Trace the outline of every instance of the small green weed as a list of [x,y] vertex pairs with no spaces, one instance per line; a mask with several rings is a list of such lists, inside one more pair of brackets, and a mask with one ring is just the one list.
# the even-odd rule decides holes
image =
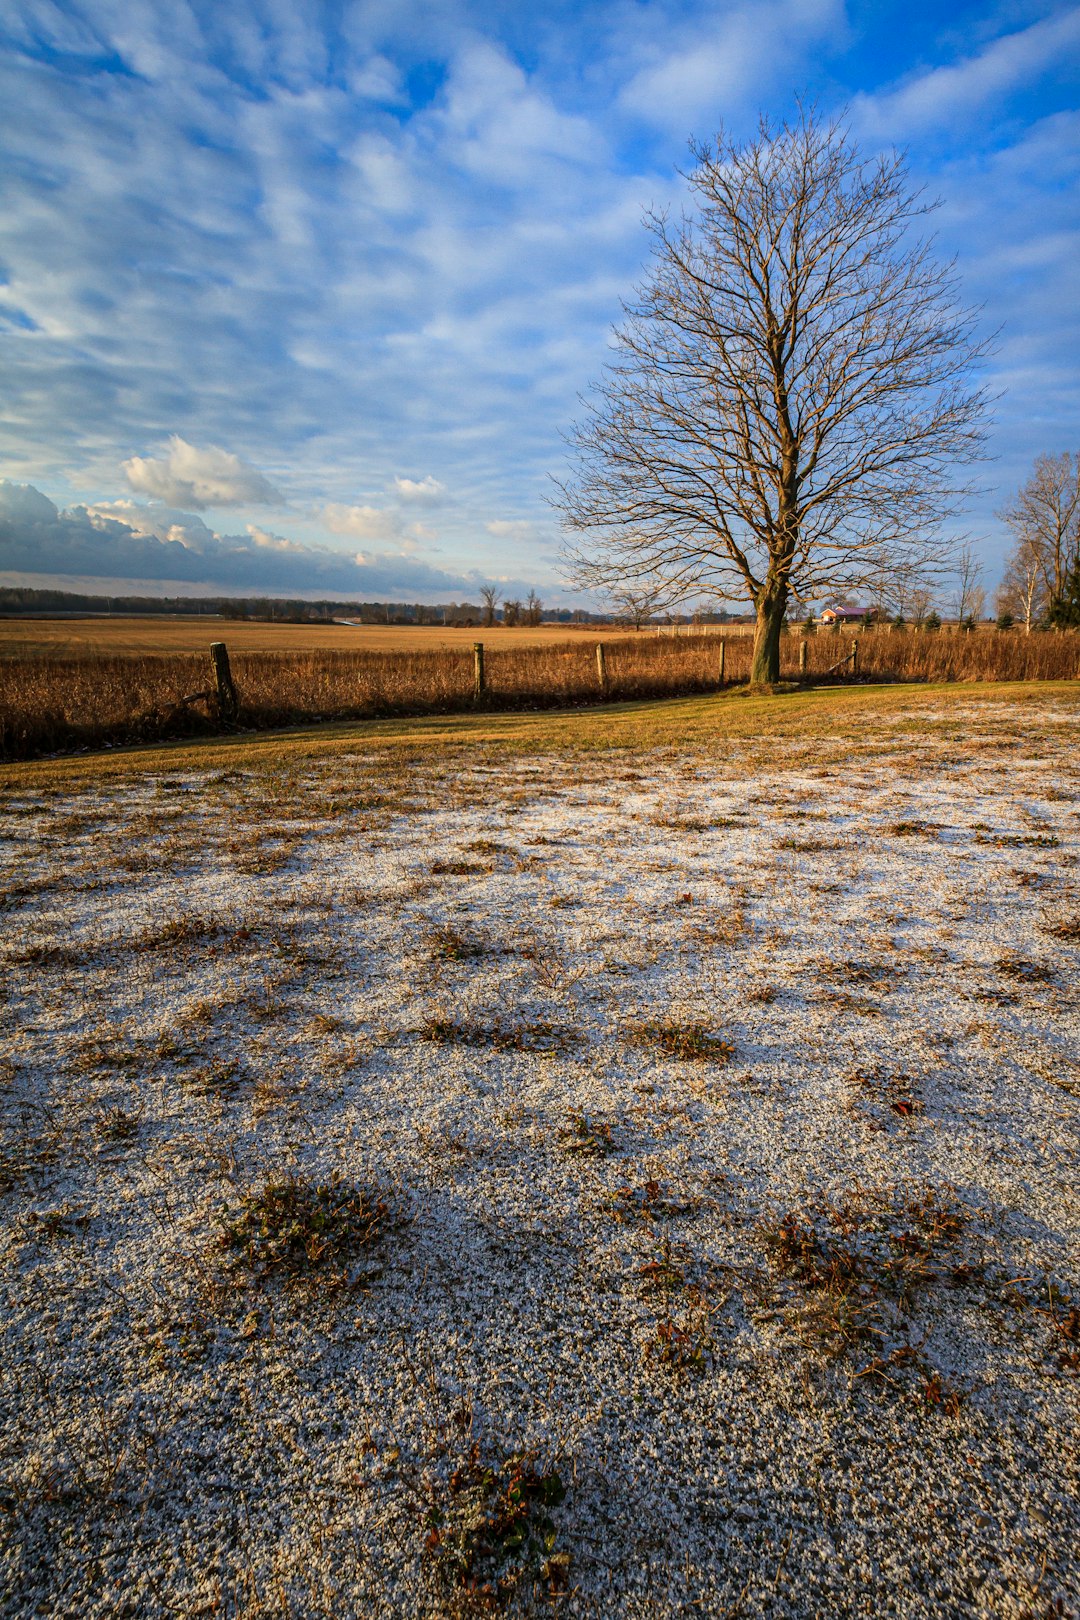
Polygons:
[[557,1528],[551,1512],[562,1504],[567,1492],[558,1472],[538,1470],[535,1453],[520,1453],[500,1462],[484,1461],[479,1442],[474,1442],[463,1462],[454,1470],[442,1491],[437,1491],[425,1516],[426,1531],[425,1550],[446,1596],[466,1601],[475,1612],[501,1610],[524,1581],[544,1580],[552,1596],[566,1590],[570,1557],[557,1549]]
[[708,1025],[702,1022],[679,1022],[673,1019],[646,1021],[628,1030],[626,1037],[632,1044],[652,1049],[667,1057],[684,1061],[705,1062],[725,1064],[734,1056],[735,1045],[713,1033]]
[[935,1282],[957,1285],[974,1272],[958,1262],[957,1247],[965,1226],[962,1212],[927,1186],[895,1192],[858,1189],[843,1203],[825,1201],[809,1212],[789,1212],[760,1229],[776,1276],[794,1290],[786,1310],[805,1340],[825,1345],[836,1355],[861,1347],[872,1350],[871,1360],[857,1374],[893,1381],[898,1370],[909,1366],[919,1375],[921,1397],[931,1404],[957,1405],[959,1397],[945,1387],[917,1348],[905,1342],[886,1351],[886,1342],[904,1336],[907,1313]]
[[651,1258],[638,1268],[637,1274],[645,1288],[667,1294],[677,1292],[686,1286],[687,1270],[689,1258],[685,1252],[676,1248],[668,1235],[664,1234]]
[[715,1347],[711,1332],[711,1314],[705,1295],[696,1289],[688,1291],[685,1307],[680,1315],[664,1317],[656,1323],[654,1335],[649,1344],[649,1352],[665,1366],[678,1372],[702,1372],[711,1362]]
[[613,1152],[617,1147],[612,1124],[589,1115],[583,1109],[570,1110],[567,1123],[558,1133],[559,1146],[564,1153],[592,1157],[604,1156]]
[[484,1023],[468,1017],[458,1019],[434,1015],[425,1020],[419,1031],[423,1038],[437,1044],[489,1048],[499,1051],[510,1051],[543,1053],[563,1050],[567,1042],[566,1033],[557,1026],[541,1020],[512,1023],[500,1022]]
[[390,1219],[390,1207],[380,1193],[362,1189],[336,1177],[320,1184],[292,1174],[280,1179],[270,1179],[244,1195],[237,1210],[221,1214],[219,1245],[259,1281],[277,1275],[295,1279],[317,1274],[343,1281],[345,1267],[361,1251],[373,1245]]
[[488,953],[489,947],[486,942],[473,933],[468,933],[450,924],[445,924],[432,929],[426,937],[426,943],[431,955],[439,959],[451,961],[474,960]]

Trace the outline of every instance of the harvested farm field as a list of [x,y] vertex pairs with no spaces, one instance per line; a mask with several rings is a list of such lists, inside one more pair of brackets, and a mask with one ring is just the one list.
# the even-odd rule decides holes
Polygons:
[[0,1025],[0,1606],[5,1617],[461,1617],[485,1614],[609,1617],[1058,1617],[1080,1613],[1080,1176],[1080,685],[1065,683],[687,699],[596,711],[348,726],[9,767],[1,809],[2,1021]]

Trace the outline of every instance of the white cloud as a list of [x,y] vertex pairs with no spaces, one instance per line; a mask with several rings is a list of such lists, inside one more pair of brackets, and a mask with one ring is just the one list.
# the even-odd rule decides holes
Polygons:
[[121,464],[129,484],[135,490],[172,505],[197,509],[258,505],[282,505],[283,497],[258,470],[235,455],[215,446],[196,447],[176,434],[169,439],[167,454],[158,458],[134,456]]
[[938,124],[949,125],[965,118],[1013,91],[1030,85],[1047,72],[1061,66],[1080,51],[1080,9],[1073,9],[992,41],[984,50],[955,64],[938,67],[881,96],[857,96],[852,104],[856,125],[868,137],[889,138]]
[[310,549],[297,542],[263,529],[256,525],[248,524],[246,530],[254,545],[260,549],[281,553],[302,554]]
[[[622,106],[647,122],[685,136],[690,132],[707,139],[721,119],[756,104],[761,95],[793,68],[811,43],[841,35],[845,27],[843,0],[762,0],[758,3],[733,7],[705,25],[700,15],[690,18],[685,27],[652,43],[647,52],[648,61],[625,84],[618,98]],[[695,120],[706,120],[705,127],[694,129]]]
[[506,52],[492,43],[478,42],[465,47],[453,60],[439,116],[441,138],[447,142],[451,157],[465,170],[507,186],[535,182],[554,161],[560,167],[594,162],[605,151],[608,142],[594,121],[561,111]]
[[14,583],[46,583],[53,577],[85,580],[84,589],[99,579],[115,592],[119,580],[151,582],[163,588],[196,584],[208,590],[248,593],[292,594],[421,600],[459,598],[475,590],[475,579],[463,572],[438,569],[421,557],[360,551],[350,555],[321,544],[302,544],[249,523],[243,534],[220,534],[195,517],[171,511],[148,521],[146,509],[127,501],[103,502],[92,508],[77,504],[64,511],[33,486],[0,481],[0,579]]
[[527,520],[493,520],[485,524],[486,531],[497,538],[509,539],[515,541],[523,541],[535,537],[536,525]]
[[446,486],[432,475],[428,474],[422,480],[414,480],[404,477],[395,477],[391,488],[401,501],[412,504],[427,505],[437,504],[445,494]]
[[156,538],[165,541],[173,541],[195,550],[203,550],[214,538],[213,532],[201,517],[161,505],[145,506],[128,499],[97,502],[83,508],[94,525],[100,527],[111,522],[123,523],[136,535]]
[[319,521],[333,533],[368,540],[386,540],[396,538],[400,535],[402,524],[400,514],[390,509],[382,509],[367,505],[348,505],[337,503],[327,503],[317,514]]
[[57,518],[57,509],[54,503],[32,485],[0,479],[0,518],[22,523],[51,523]]

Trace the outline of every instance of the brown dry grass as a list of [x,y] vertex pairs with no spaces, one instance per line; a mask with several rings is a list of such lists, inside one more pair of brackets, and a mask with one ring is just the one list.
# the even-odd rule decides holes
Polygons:
[[[389,651],[237,652],[232,664],[241,699],[240,728],[267,729],[322,721],[447,714],[479,709],[528,710],[658,698],[713,691],[718,685],[719,636],[714,632],[674,637],[645,633],[605,637],[607,683],[599,686],[592,632],[573,640],[544,638],[532,645],[506,640],[516,632],[486,632],[488,691],[479,703],[473,695],[472,630],[466,647]],[[190,652],[157,656],[31,657],[0,660],[0,759],[26,759],[42,753],[204,735],[221,730],[210,699],[178,708],[181,699],[210,685],[208,659]],[[917,634],[876,630],[859,636],[859,680],[916,682],[1070,680],[1080,675],[1080,634]],[[818,633],[807,640],[809,681],[851,683],[849,670],[830,671],[852,646],[847,634]],[[736,634],[726,639],[726,685],[744,683],[749,673],[751,638]],[[783,641],[783,675],[788,681],[798,677],[799,636]]]

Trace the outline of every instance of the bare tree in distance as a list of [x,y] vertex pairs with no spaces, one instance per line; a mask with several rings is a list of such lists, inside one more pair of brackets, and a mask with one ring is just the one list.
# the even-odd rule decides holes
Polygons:
[[996,594],[996,607],[999,615],[1008,613],[1015,620],[1022,622],[1027,634],[1031,633],[1032,625],[1045,616],[1049,600],[1044,581],[1041,556],[1035,545],[1023,538],[1018,541],[1007,559],[1001,584]]
[[1038,594],[1042,613],[1052,617],[1065,592],[1070,573],[1080,566],[1080,454],[1065,453],[1058,455],[1040,455],[1027,481],[998,515],[1014,535],[1014,548],[1007,563],[1006,580],[1016,570],[1023,577],[1034,563],[1042,585]]
[[688,595],[751,600],[757,619],[751,679],[756,685],[778,680],[780,632],[789,603],[873,585],[888,567],[929,574],[947,567],[947,544],[934,538],[965,492],[952,478],[952,467],[972,462],[981,451],[987,398],[971,374],[988,347],[974,336],[974,313],[961,307],[952,266],[936,262],[930,244],[911,234],[932,208],[910,184],[901,154],[863,159],[844,125],[803,110],[794,122],[761,126],[746,145],[721,132],[714,147],[691,143],[694,214],[673,225],[664,214],[649,213],[652,267],[615,333],[617,353],[598,386],[587,417],[570,435],[576,467],[555,501],[569,533],[588,537],[566,546],[570,578],[631,583],[658,575]]
[[953,570],[956,586],[952,601],[953,614],[961,625],[979,618],[985,608],[986,592],[982,585],[983,564],[971,541],[966,541],[956,555]]
[[507,627],[517,627],[521,621],[522,607],[520,600],[514,599],[508,599],[503,601],[502,607],[503,611],[502,616],[503,625]]
[[524,610],[525,623],[531,627],[539,626],[542,621],[543,611],[543,606],[540,598],[534,589],[530,589]]
[[498,595],[498,587],[493,585],[485,585],[480,587],[480,594],[482,606],[482,623],[484,627],[490,627],[494,625],[496,616],[496,607]]

